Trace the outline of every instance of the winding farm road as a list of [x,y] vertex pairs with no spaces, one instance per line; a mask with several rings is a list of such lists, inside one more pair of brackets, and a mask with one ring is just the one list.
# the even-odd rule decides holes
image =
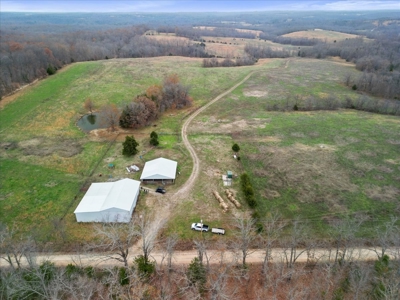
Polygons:
[[185,146],[188,150],[192,158],[193,162],[193,169],[191,174],[189,178],[186,182],[172,197],[180,199],[188,196],[199,174],[200,162],[198,157],[192,145],[190,144],[187,133],[189,125],[193,120],[195,118],[209,107],[218,101],[222,98],[229,94],[239,86],[249,79],[256,71],[253,71],[244,78],[239,82],[226,91],[222,93],[206,104],[198,109],[188,117],[182,126],[181,133],[181,137],[183,142]]

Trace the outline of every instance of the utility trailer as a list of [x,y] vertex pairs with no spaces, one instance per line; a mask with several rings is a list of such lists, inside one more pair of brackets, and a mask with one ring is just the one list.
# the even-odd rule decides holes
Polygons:
[[219,228],[212,228],[211,232],[215,234],[224,235],[225,233],[225,229]]

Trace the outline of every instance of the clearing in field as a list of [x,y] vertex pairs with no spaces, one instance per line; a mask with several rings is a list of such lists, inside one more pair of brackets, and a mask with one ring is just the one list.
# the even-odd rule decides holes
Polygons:
[[302,38],[314,39],[318,39],[323,41],[332,42],[337,41],[354,38],[360,37],[360,36],[352,34],[348,34],[340,32],[326,30],[318,29],[313,29],[315,30],[299,31],[298,31],[283,35],[283,37]]

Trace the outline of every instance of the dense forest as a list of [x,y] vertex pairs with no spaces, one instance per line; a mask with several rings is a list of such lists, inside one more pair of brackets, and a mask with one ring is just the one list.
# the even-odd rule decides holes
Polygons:
[[[206,67],[224,66],[239,66],[254,63],[258,58],[299,56],[304,57],[324,58],[328,56],[338,56],[356,64],[358,69],[365,73],[359,78],[349,78],[347,82],[359,90],[390,99],[400,98],[400,43],[398,15],[394,12],[333,13],[317,12],[282,13],[261,13],[167,14],[39,14],[1,13],[0,50],[1,69],[0,74],[0,98],[37,79],[43,78],[54,73],[63,66],[74,62],[118,58],[152,57],[170,55],[207,58],[211,57],[202,43],[202,36],[234,37],[239,38],[269,40],[276,43],[295,45],[301,47],[297,53],[273,49],[266,46],[247,45],[245,50],[248,56],[235,61],[228,59],[222,62],[207,60],[202,64]],[[366,40],[361,38],[346,40],[334,44],[314,39],[281,37],[285,33],[316,28],[359,34],[370,39]],[[189,39],[176,42],[162,41],[149,38],[146,34],[149,30],[167,33],[172,33]],[[239,31],[236,29],[253,29],[261,32],[258,37],[252,32]]]

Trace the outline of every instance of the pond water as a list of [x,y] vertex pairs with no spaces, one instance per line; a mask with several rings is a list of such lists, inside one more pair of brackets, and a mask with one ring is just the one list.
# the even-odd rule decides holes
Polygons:
[[103,124],[101,124],[100,119],[100,117],[98,113],[92,113],[94,114],[89,114],[85,115],[80,119],[78,120],[77,124],[80,129],[86,132],[88,132],[92,130],[102,128],[106,128],[107,126]]

